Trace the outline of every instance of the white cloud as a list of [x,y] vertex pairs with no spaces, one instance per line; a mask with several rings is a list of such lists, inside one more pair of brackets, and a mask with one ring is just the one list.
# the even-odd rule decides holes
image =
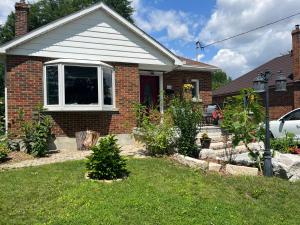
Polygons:
[[197,54],[197,58],[196,59],[197,61],[201,61],[205,56],[206,55],[199,53],[201,54]]
[[[279,56],[283,53],[287,53],[291,48],[291,31],[296,23],[300,23],[300,16],[298,16],[271,26],[264,28],[243,36],[216,45],[219,50],[215,56],[209,62],[222,68],[230,75],[234,78],[258,66],[275,57]],[[216,8],[211,17],[202,31],[199,36],[200,41],[207,43],[223,39],[228,37],[254,28],[279,19],[288,16],[297,12],[300,7],[300,0],[285,0],[280,6],[277,0],[224,0],[217,0]],[[239,69],[237,63],[241,63]]]
[[173,40],[179,40],[187,42],[195,41],[195,35],[193,31],[202,21],[201,19],[197,18],[197,21],[194,16],[182,11],[170,10],[161,10],[151,7],[146,6],[142,0],[133,0],[132,3],[133,8],[135,9],[134,18],[135,21],[138,26],[147,32],[166,32],[166,36],[162,39]]
[[249,70],[247,59],[242,55],[237,52],[233,51],[229,49],[222,49],[218,51],[218,53],[210,60],[210,64],[217,65],[225,71],[226,71],[228,75],[235,74],[243,74]]
[[10,12],[14,10],[14,6],[15,2],[19,1],[17,0],[1,0],[0,3],[0,24],[4,24],[8,15],[10,14]]

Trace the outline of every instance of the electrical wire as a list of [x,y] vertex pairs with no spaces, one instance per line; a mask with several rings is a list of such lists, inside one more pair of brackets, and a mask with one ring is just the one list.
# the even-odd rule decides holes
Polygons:
[[263,25],[252,29],[245,32],[240,33],[227,38],[210,43],[206,45],[202,45],[198,40],[196,43],[196,48],[200,48],[203,49],[212,45],[219,43],[235,38],[249,33],[265,27],[272,25],[287,19],[294,17],[298,15],[300,15],[300,12],[296,13],[291,15],[277,20]]

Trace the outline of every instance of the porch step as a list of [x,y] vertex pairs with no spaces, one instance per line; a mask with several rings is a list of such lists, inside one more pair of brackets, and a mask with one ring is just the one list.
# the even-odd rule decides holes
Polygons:
[[218,126],[203,126],[202,128],[201,126],[200,132],[203,133],[211,133],[209,134],[216,133],[221,133],[221,128]]

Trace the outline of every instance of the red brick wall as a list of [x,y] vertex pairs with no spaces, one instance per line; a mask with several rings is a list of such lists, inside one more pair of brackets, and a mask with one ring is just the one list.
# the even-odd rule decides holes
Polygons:
[[[116,84],[116,105],[119,112],[46,112],[51,115],[55,122],[53,130],[56,135],[67,136],[73,137],[77,131],[89,129],[96,131],[103,135],[110,133],[130,133],[135,124],[135,118],[131,107],[133,102],[139,100],[139,75],[138,66],[134,64],[114,64],[115,68]],[[36,57],[12,56],[7,56],[7,75],[8,103],[8,109],[9,131],[17,133],[19,126],[17,120],[18,110],[22,108],[26,112],[25,119],[32,119],[33,110],[37,105],[43,103],[43,84],[42,80],[43,74],[43,63],[48,59]]]
[[212,103],[212,74],[208,72],[204,72],[184,71],[173,71],[166,74],[164,74],[164,90],[166,90],[167,86],[168,85],[172,85],[172,89],[174,90],[176,94],[181,94],[182,92],[183,84],[184,84],[186,80],[196,79],[200,81],[199,82],[200,96],[203,101],[204,106]]

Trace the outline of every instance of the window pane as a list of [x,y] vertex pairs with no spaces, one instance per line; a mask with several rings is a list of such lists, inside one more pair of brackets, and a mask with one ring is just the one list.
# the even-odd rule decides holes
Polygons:
[[192,91],[192,98],[198,98],[198,96],[197,83],[195,82],[191,82],[192,86],[193,86]]
[[97,71],[97,67],[89,67],[69,66],[64,66],[65,74],[65,104],[85,104],[83,105],[92,104],[98,104],[98,88]]
[[113,104],[112,85],[112,70],[106,69],[104,67],[103,72],[103,91],[104,101],[104,105],[111,105]]
[[300,110],[298,110],[292,113],[288,116],[288,120],[300,120]]
[[46,69],[46,85],[47,101],[47,105],[56,105],[59,103],[58,86],[58,66],[47,66]]

